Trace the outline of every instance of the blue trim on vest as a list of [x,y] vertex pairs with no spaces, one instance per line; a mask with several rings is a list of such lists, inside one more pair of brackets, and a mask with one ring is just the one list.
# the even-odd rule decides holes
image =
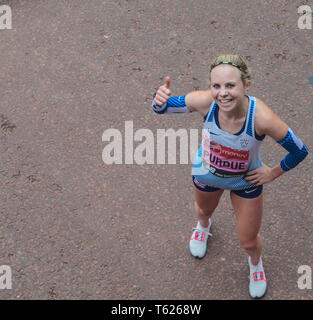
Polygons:
[[257,135],[256,130],[255,133],[255,137],[256,139],[261,141],[262,140],[264,139],[266,135],[264,134],[261,136]]
[[246,133],[252,137],[253,137],[252,127],[253,121],[253,116],[255,108],[255,103],[254,99],[251,99],[249,98],[251,105],[249,110],[248,119],[248,123]]
[[211,113],[209,118],[208,121],[208,122],[212,122],[213,118],[212,116],[212,112],[213,114],[216,107],[216,103],[213,101],[211,104],[211,105],[208,111],[203,118],[204,123],[205,122],[209,114],[210,113]]
[[213,121],[213,117],[216,109],[217,109],[218,106],[215,101],[214,104],[211,109],[211,112],[208,119],[208,122],[212,122]]
[[[250,97],[248,96],[251,101],[251,106],[249,114],[249,120],[247,128],[247,134],[253,137],[252,132],[252,120],[253,122],[255,118],[256,117],[252,115],[255,115],[256,105],[256,100],[254,99],[250,99]],[[254,129],[254,136],[257,140],[262,141],[265,137],[266,135],[264,134],[260,136],[257,134],[255,128]]]
[[[256,102],[255,100],[250,98],[250,96],[246,95],[248,97],[249,101],[249,105],[250,109],[249,114],[250,115],[246,115],[246,118],[244,123],[243,126],[240,131],[233,135],[239,135],[245,130],[245,126],[248,118],[247,134],[253,137],[252,132],[252,124],[254,111],[256,107]],[[209,113],[211,112],[211,113],[207,121],[212,123],[213,119],[213,115],[215,117],[215,121],[218,128],[222,130],[219,123],[218,118],[218,116],[219,108],[215,101],[209,110],[203,118],[204,123],[205,122],[207,118]],[[254,131],[254,135],[256,139],[260,141],[264,139],[266,135],[264,134],[260,136],[257,134],[255,130]],[[251,103],[251,107],[250,107],[250,103]]]

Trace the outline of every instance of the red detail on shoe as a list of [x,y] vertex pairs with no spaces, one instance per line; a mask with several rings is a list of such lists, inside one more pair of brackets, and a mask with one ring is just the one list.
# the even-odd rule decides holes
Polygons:
[[258,281],[262,280],[266,282],[266,280],[264,276],[264,272],[262,271],[258,272],[253,273],[254,281]]
[[205,234],[203,232],[197,231],[196,230],[194,238],[189,239],[191,240],[195,240],[203,242],[205,239]]

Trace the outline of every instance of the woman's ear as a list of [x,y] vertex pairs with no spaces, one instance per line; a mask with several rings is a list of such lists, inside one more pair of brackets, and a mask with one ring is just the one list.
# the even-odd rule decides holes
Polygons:
[[251,80],[247,80],[246,84],[245,85],[245,90],[248,91],[250,89],[251,85]]

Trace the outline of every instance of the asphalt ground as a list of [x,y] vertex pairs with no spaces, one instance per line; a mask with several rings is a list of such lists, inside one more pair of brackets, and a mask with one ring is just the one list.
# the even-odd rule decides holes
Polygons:
[[[190,164],[124,164],[105,164],[101,156],[108,142],[101,141],[104,130],[115,128],[123,134],[123,152],[126,148],[124,134],[126,121],[133,121],[134,130],[150,129],[156,137],[157,129],[202,128],[202,119],[198,114],[158,116],[151,111],[151,96],[162,83],[165,76],[170,75],[172,95],[181,95],[194,90],[207,88],[209,62],[220,53],[239,53],[246,57],[254,74],[250,93],[266,102],[297,134],[312,152],[312,75],[313,30],[298,29],[298,7],[303,4],[313,6],[313,1],[173,0],[102,1],[6,0],[12,11],[12,30],[0,30],[1,68],[0,140],[1,144],[0,161],[0,265],[9,265],[12,271],[12,289],[0,289],[0,299],[37,299],[156,300],[249,299],[247,257],[238,240],[234,216],[229,197],[229,192],[225,192],[213,217],[212,236],[209,240],[207,254],[203,260],[195,260],[188,252],[188,241],[196,222]],[[264,247],[263,260],[268,281],[267,300],[312,300],[312,289],[300,289],[298,268],[304,264],[313,269],[312,248],[312,158],[310,154],[299,166],[264,187],[264,212],[261,232]],[[270,166],[277,165],[287,152],[267,136],[262,147],[263,161]]]

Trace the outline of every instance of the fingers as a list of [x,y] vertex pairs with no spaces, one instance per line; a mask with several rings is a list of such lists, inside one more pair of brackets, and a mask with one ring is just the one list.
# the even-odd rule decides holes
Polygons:
[[169,91],[170,87],[170,78],[168,75],[165,79],[165,85],[166,89],[168,89]]
[[249,174],[249,175],[247,174],[243,177],[248,180],[250,179],[250,180],[257,176],[257,173],[253,173],[255,174]]
[[245,180],[253,184],[256,184],[254,183],[258,182],[259,178],[259,174],[258,176],[257,172],[255,172],[251,174],[252,171],[248,173],[250,173],[250,174],[246,174],[244,177]]
[[156,95],[154,99],[155,103],[156,103],[159,105],[163,105],[167,102],[171,95],[170,86],[170,77],[167,76],[165,79],[165,84],[160,87],[157,91]]
[[245,179],[245,180],[250,181],[248,182],[254,185],[256,185],[260,182],[258,178],[256,179],[249,180]]
[[249,183],[254,185],[257,186],[267,183],[268,181],[265,177],[259,174],[255,173],[256,174],[249,175],[245,175],[244,179],[249,182]]
[[170,86],[170,77],[169,76],[165,77],[165,84],[158,89],[161,90],[162,93],[169,97],[171,95]]
[[157,104],[159,105],[163,105],[167,102],[170,97],[170,96],[165,93],[160,88],[157,92],[155,99],[154,99]]
[[247,172],[244,177],[245,180],[254,185],[257,186],[273,181],[274,179],[271,174],[271,168],[269,167],[263,163],[262,162],[262,166],[260,168]]
[[258,180],[258,176],[256,175],[245,175],[244,178],[245,180],[251,182],[256,180],[257,178]]

